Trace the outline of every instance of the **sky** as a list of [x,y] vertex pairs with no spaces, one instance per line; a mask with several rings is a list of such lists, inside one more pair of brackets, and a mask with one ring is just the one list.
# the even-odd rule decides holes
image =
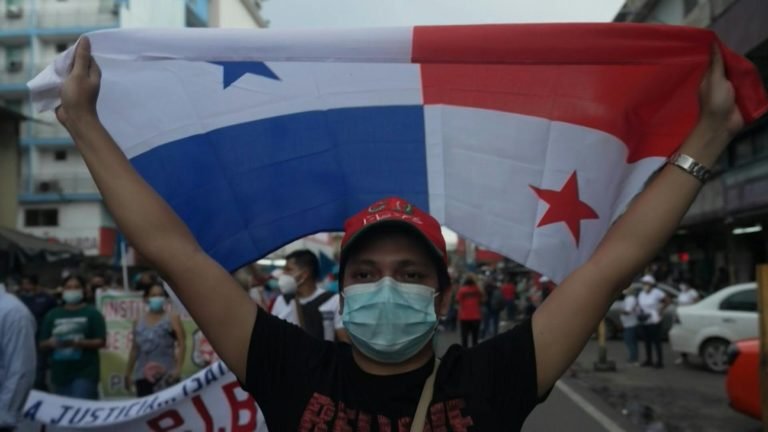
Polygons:
[[270,21],[270,28],[308,28],[369,27],[452,24],[511,23],[536,22],[600,22],[611,21],[625,0],[589,0],[585,1],[563,0],[263,0],[262,15]]

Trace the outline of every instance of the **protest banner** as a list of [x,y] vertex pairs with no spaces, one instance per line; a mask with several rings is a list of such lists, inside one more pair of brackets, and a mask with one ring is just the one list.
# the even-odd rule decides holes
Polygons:
[[78,430],[121,432],[147,431],[156,432],[190,431],[213,432],[225,431],[250,432],[267,432],[264,418],[252,397],[242,390],[236,378],[222,362],[217,362],[171,388],[143,398],[107,401],[94,401],[64,397],[38,391],[32,391],[26,402],[23,412],[24,423],[20,427],[20,431],[33,431],[64,432]]

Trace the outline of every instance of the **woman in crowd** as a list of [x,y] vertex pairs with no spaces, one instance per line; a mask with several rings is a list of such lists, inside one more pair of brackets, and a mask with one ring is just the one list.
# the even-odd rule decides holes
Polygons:
[[125,376],[125,384],[129,392],[134,385],[138,398],[149,395],[179,381],[186,350],[185,335],[179,315],[168,310],[167,294],[160,283],[151,284],[144,292],[144,300],[147,306],[146,313],[135,322],[133,328],[133,339]]

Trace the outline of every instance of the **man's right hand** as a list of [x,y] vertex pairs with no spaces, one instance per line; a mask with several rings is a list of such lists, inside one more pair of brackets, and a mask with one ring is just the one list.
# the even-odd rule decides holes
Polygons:
[[56,108],[56,116],[60,123],[65,126],[70,133],[74,135],[80,131],[78,125],[92,121],[98,120],[96,105],[100,89],[101,71],[91,54],[90,40],[86,37],[82,37],[76,47],[70,73],[63,83],[60,94],[61,105]]

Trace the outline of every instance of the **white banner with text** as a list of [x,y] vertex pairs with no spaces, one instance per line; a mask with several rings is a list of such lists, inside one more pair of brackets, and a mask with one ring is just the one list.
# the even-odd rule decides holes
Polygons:
[[235,377],[222,362],[217,362],[177,385],[143,398],[111,401],[94,401],[64,397],[38,391],[32,391],[24,407],[24,422],[19,431],[43,430],[50,432],[62,432],[87,429],[96,431],[125,432],[131,431],[166,432],[184,431],[219,432],[266,432],[267,428],[262,414],[252,397],[243,390]]

